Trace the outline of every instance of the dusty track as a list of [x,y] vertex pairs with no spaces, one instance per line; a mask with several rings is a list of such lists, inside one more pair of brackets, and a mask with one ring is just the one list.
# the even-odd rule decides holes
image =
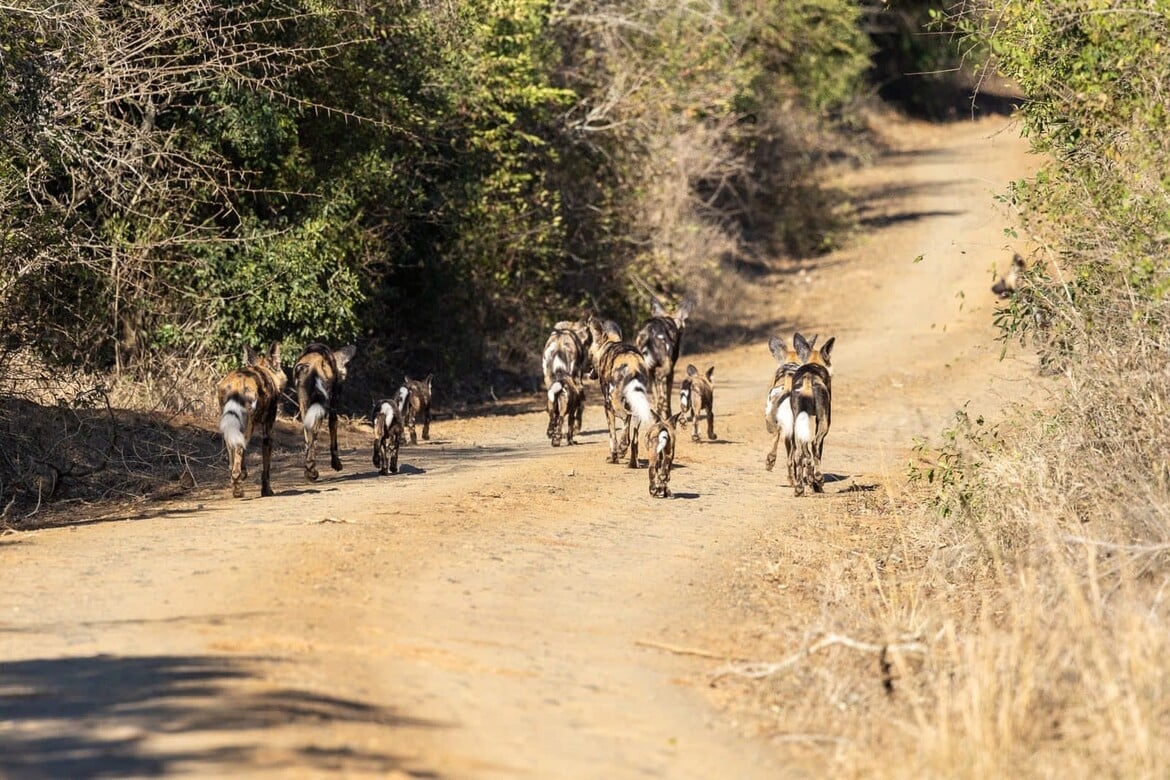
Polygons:
[[[835,334],[834,425],[826,447],[827,495],[794,499],[781,473],[762,469],[769,442],[762,426],[763,395],[773,367],[764,336],[709,355],[685,349],[682,364],[715,365],[718,442],[696,444],[681,435],[671,501],[649,498],[646,472],[607,464],[603,416],[592,391],[580,447],[552,449],[544,437],[544,414],[529,411],[436,422],[431,442],[403,449],[403,474],[379,479],[370,464],[367,435],[355,427],[343,444],[344,471],[304,485],[294,464],[276,470],[274,499],[229,499],[225,480],[187,500],[71,518],[71,525],[0,538],[5,582],[0,604],[0,775],[18,777],[238,776],[601,777],[774,777],[789,765],[777,744],[753,736],[715,707],[701,680],[722,661],[668,648],[748,656],[733,579],[759,537],[781,533],[815,538],[819,522],[852,511],[851,497],[901,483],[913,438],[935,434],[964,401],[990,408],[1031,367],[999,360],[990,322],[990,269],[1011,257],[992,196],[1032,166],[1005,119],[950,126],[900,125],[889,130],[897,149],[874,166],[843,175],[841,183],[859,193],[866,235],[845,251],[810,265],[806,273],[761,279],[745,331]],[[841,551],[827,548],[802,566],[828,566]]]

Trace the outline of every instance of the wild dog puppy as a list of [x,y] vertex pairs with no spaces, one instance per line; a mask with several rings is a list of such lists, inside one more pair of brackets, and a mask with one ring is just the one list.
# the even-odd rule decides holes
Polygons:
[[777,362],[771,389],[768,395],[765,408],[765,420],[767,431],[775,437],[772,447],[766,458],[766,470],[770,471],[774,468],[779,444],[783,439],[786,449],[786,459],[790,484],[795,484],[792,468],[793,422],[790,400],[793,376],[803,362],[800,357],[795,345],[798,338],[804,340],[798,332],[790,343],[778,336],[773,336],[769,342],[769,350]]
[[244,347],[244,367],[232,371],[220,381],[217,387],[218,402],[221,410],[219,429],[223,436],[229,459],[233,497],[243,497],[243,480],[247,478],[245,459],[245,449],[257,424],[262,433],[262,457],[261,496],[274,495],[270,482],[270,468],[272,445],[272,432],[280,400],[280,395],[287,383],[287,378],[281,366],[279,342],[274,342],[266,355],[258,355],[249,347]]
[[422,439],[430,440],[429,429],[431,418],[432,390],[433,374],[429,374],[422,380],[412,380],[408,375],[404,379],[404,383],[399,392],[399,397],[403,414],[405,427],[409,430],[410,444],[417,444],[416,421],[422,419]]
[[294,367],[293,375],[304,432],[305,446],[305,458],[304,475],[310,481],[315,481],[319,476],[315,461],[316,440],[322,421],[327,418],[330,442],[331,466],[333,470],[342,470],[342,464],[338,453],[337,434],[337,410],[342,386],[346,377],[346,367],[356,352],[356,347],[351,345],[335,350],[322,343],[312,343],[304,348]]
[[546,390],[551,389],[557,371],[564,371],[573,379],[579,382],[583,379],[588,361],[588,351],[592,341],[587,321],[560,321],[555,324],[546,342],[542,356],[542,365]]
[[811,343],[795,337],[797,351],[804,362],[792,376],[792,390],[789,398],[793,423],[793,442],[791,466],[795,496],[803,495],[806,484],[818,493],[823,492],[823,475],[821,467],[824,440],[831,426],[831,369],[830,354],[836,337],[830,338],[819,348],[815,347],[816,337]]
[[[592,340],[590,357],[601,388],[610,436],[610,463],[617,463],[628,446],[630,453],[628,467],[637,469],[638,433],[641,425],[653,424],[655,418],[649,395],[649,375],[643,355],[638,348],[622,340],[620,328],[615,323],[591,317],[589,323]],[[624,422],[623,434],[619,442],[616,423],[620,417]]]
[[652,317],[636,336],[636,346],[644,357],[652,384],[656,410],[660,416],[667,417],[671,416],[671,396],[673,392],[673,371],[679,355],[682,335],[687,320],[694,306],[694,300],[685,298],[673,314],[669,313],[655,296],[651,298]]
[[398,397],[376,401],[372,413],[372,421],[374,432],[373,466],[378,467],[380,475],[397,474],[399,451],[404,435],[403,415]]
[[565,369],[557,369],[547,393],[547,408],[549,419],[547,433],[553,447],[560,446],[562,435],[565,435],[569,445],[575,444],[574,436],[580,433],[583,410],[583,391],[577,381]]
[[669,483],[675,450],[676,430],[677,423],[682,412],[664,420],[655,416],[655,422],[648,429],[645,435],[645,444],[648,452],[649,474],[649,492],[652,497],[670,498],[672,494],[669,488]]
[[687,377],[681,382],[679,398],[681,420],[693,422],[692,441],[700,441],[699,428],[699,419],[705,412],[707,420],[707,437],[711,440],[715,439],[713,408],[713,378],[714,366],[709,367],[703,375],[693,364],[688,364],[686,369]]
[[1015,292],[1021,280],[1021,276],[1025,270],[1025,259],[1018,253],[1014,253],[1008,272],[993,284],[991,291],[1001,299],[1010,298]]

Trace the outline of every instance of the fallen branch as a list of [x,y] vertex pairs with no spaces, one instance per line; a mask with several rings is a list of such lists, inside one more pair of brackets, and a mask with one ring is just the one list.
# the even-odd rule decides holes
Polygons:
[[635,640],[634,645],[662,650],[675,654],[682,655],[687,655],[722,660],[733,660],[733,657],[726,654],[721,654],[701,649],[690,648],[678,646],[647,640]]
[[859,641],[839,634],[830,634],[786,659],[778,662],[751,662],[724,666],[713,673],[710,681],[712,685],[723,677],[732,675],[752,679],[762,679],[773,675],[792,667],[813,654],[828,647],[840,645],[860,652],[880,654],[884,656],[890,653],[912,653],[925,654],[929,648],[921,642],[912,642],[877,644]]

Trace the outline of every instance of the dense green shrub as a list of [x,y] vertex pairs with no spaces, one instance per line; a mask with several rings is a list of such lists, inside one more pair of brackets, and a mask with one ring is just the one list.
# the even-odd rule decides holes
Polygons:
[[786,204],[815,203],[809,132],[820,116],[840,113],[858,91],[869,52],[857,5],[845,0],[745,3],[470,0],[455,3],[252,0],[244,3],[66,4],[29,0],[5,11],[0,30],[0,306],[6,351],[26,346],[61,364],[135,377],[167,355],[221,367],[234,362],[242,343],[360,340],[370,382],[387,385],[405,370],[477,378],[497,369],[532,374],[534,346],[550,322],[592,307],[627,323],[646,312],[637,281],[674,293],[716,258],[752,251],[818,251],[828,246],[831,227],[817,223],[821,209],[791,210],[780,234],[765,218]]

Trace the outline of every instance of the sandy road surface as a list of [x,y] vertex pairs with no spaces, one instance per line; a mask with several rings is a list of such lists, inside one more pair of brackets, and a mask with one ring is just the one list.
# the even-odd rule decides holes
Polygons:
[[[808,273],[761,279],[743,344],[707,355],[684,350],[684,362],[716,366],[717,442],[696,444],[681,436],[671,501],[649,498],[646,472],[607,464],[604,418],[592,393],[580,447],[552,449],[544,437],[544,414],[530,411],[436,422],[431,442],[403,449],[403,474],[379,479],[370,465],[366,433],[354,427],[343,442],[344,471],[307,486],[294,464],[277,470],[274,499],[231,500],[221,484],[181,500],[71,518],[74,524],[0,538],[5,583],[0,598],[0,775],[15,777],[135,777],[165,775],[277,777],[774,777],[786,773],[778,746],[745,734],[713,707],[697,678],[719,661],[663,649],[695,646],[735,655],[725,584],[755,538],[785,525],[815,534],[816,518],[848,510],[842,495],[900,480],[913,437],[935,433],[966,399],[990,406],[1030,367],[999,360],[990,323],[990,267],[1011,257],[991,195],[1031,168],[1024,145],[1002,119],[955,126],[900,125],[890,130],[898,149],[873,167],[845,174],[841,183],[859,192],[865,234],[851,249],[809,265]],[[794,499],[780,470],[765,473],[762,403],[773,365],[763,334],[792,330],[835,336],[834,427],[826,447],[827,495]]]

